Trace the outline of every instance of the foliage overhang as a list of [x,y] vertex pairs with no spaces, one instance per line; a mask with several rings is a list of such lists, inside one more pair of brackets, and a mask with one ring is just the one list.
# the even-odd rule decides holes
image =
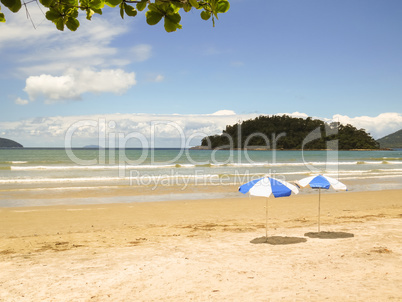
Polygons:
[[[152,1],[148,0],[50,0],[38,0],[46,9],[46,18],[55,24],[57,29],[63,31],[66,27],[72,31],[76,31],[81,23],[78,20],[79,11],[85,11],[87,20],[90,20],[94,14],[102,15],[102,9],[106,6],[114,8],[118,7],[122,19],[126,16],[135,17],[139,11],[145,11],[146,21],[149,25],[154,25],[164,19],[164,27],[167,32],[172,32],[182,28],[180,10],[183,9],[185,13],[193,9],[201,10],[200,17],[204,20],[212,19],[214,25],[219,13],[226,13],[229,9],[230,5],[227,0],[156,0]],[[19,0],[0,0],[2,4],[15,14],[17,12],[28,3]],[[6,22],[5,15],[1,11],[0,5],[0,22]]]

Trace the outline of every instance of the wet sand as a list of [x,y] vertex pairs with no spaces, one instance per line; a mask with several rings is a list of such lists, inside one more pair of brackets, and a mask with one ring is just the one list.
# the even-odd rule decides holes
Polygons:
[[265,199],[256,197],[244,198],[87,205],[73,205],[34,207],[0,208],[0,301],[324,301],[397,301],[402,299],[400,288],[402,260],[402,190],[364,192],[342,192],[321,195],[321,231],[327,232],[324,238],[306,237],[306,233],[317,232],[318,195],[313,194],[268,199],[268,241],[265,237]]

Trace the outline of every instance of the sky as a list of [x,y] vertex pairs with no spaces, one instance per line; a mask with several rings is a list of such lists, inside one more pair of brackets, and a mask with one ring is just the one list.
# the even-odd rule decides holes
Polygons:
[[214,28],[211,21],[203,21],[199,15],[200,11],[182,12],[182,29],[172,33],[165,32],[162,24],[147,26],[143,12],[132,18],[120,19],[119,9],[105,9],[102,16],[94,15],[91,21],[86,21],[84,13],[80,18],[81,25],[76,32],[59,31],[47,20],[35,2],[26,5],[32,20],[28,20],[25,9],[14,15],[2,6],[7,22],[0,24],[0,62],[2,71],[0,75],[0,136],[15,140],[27,147],[62,147],[70,144],[76,147],[92,144],[111,146],[114,137],[119,137],[118,143],[130,146],[176,147],[198,145],[203,136],[220,134],[225,126],[262,115],[285,114],[304,118],[309,116],[327,121],[337,121],[367,130],[376,139],[402,129],[402,0],[335,0],[230,0],[231,8],[226,14],[221,14]]

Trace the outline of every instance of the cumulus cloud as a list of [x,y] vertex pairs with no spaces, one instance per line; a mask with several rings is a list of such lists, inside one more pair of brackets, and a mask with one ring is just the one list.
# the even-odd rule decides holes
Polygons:
[[[105,9],[103,18],[95,18],[90,22],[82,20],[79,30],[75,32],[66,31],[62,32],[56,30],[54,24],[47,21],[37,6],[29,5],[29,11],[36,29],[32,25],[24,13],[8,14],[0,40],[0,54],[5,62],[13,62],[13,64],[7,64],[4,71],[11,76],[25,79],[26,83],[25,91],[29,96],[15,100],[16,104],[22,105],[28,103],[27,98],[31,101],[37,98],[44,98],[46,103],[56,102],[71,99],[80,99],[83,93],[88,92],[98,93],[111,92],[119,94],[124,92],[136,83],[134,72],[124,71],[124,67],[134,62],[142,62],[152,57],[152,46],[147,44],[141,44],[128,48],[118,48],[112,43],[115,39],[130,30],[128,22],[121,22],[116,14]],[[85,18],[85,13],[80,18]]]
[[234,111],[230,110],[220,110],[216,112],[211,114],[212,115],[217,115],[215,116],[224,115],[236,115],[236,113]]
[[333,121],[338,121],[343,124],[350,124],[358,128],[362,128],[369,132],[375,139],[377,139],[402,129],[402,114],[398,113],[394,113],[382,113],[377,116],[373,117],[368,116],[352,117],[347,116],[338,114],[333,116]]
[[[230,110],[221,110],[211,114],[189,114],[185,115],[177,114],[118,114],[75,116],[60,117],[62,116],[28,119],[16,122],[0,122],[0,128],[4,137],[17,140],[25,146],[38,147],[64,147],[67,139],[74,148],[92,144],[108,147],[112,146],[118,141],[124,147],[174,147],[198,145],[203,137],[210,135],[221,134],[227,125],[232,125],[241,120],[248,120],[256,117],[261,114],[237,114]],[[384,113],[374,117],[350,117],[339,115],[334,115],[333,120],[339,119],[341,123],[349,123],[358,128],[364,128],[372,134],[376,133],[376,138],[389,134],[402,128],[402,115],[398,113]],[[294,113],[301,117],[308,116],[303,113]],[[332,120],[328,118],[320,118],[324,120]],[[71,134],[69,139],[67,133]]]
[[[122,140],[133,135],[144,138],[148,145],[144,146],[139,139],[132,139],[128,141],[126,147],[173,147],[198,145],[204,136],[221,133],[226,125],[236,123],[239,115],[221,115],[205,114],[201,115],[159,114],[117,114],[77,116],[69,116],[63,117],[59,116],[42,118],[28,119],[16,122],[0,122],[0,127],[8,138],[14,138],[25,146],[38,147],[43,146],[64,147],[66,135],[70,129],[72,146],[79,147],[91,144],[97,144],[106,147],[110,145],[109,140],[98,142],[99,138],[109,138],[109,134],[113,133],[115,137],[121,136]],[[246,117],[251,119],[255,114]]]
[[25,105],[29,103],[29,102],[28,100],[22,99],[18,97],[15,101],[15,104],[20,105]]
[[88,92],[96,93],[109,92],[120,94],[124,92],[131,87],[136,84],[135,75],[134,73],[127,73],[120,69],[108,69],[97,71],[87,68],[79,70],[75,69],[71,69],[61,76],[54,76],[46,74],[43,74],[39,76],[31,76],[26,81],[26,86],[24,90],[32,101],[38,98],[43,97],[47,103],[69,100],[75,100],[80,99],[82,94]]
[[[382,137],[402,129],[402,114],[393,112],[389,113],[382,113],[377,116],[372,117],[368,116],[364,116],[350,117],[346,115],[334,114],[332,118],[324,117],[317,117],[313,116],[312,118],[322,120],[326,122],[339,122],[345,125],[350,124],[359,129],[363,129],[367,132],[371,134],[373,138],[378,139]],[[292,113],[278,113],[279,116],[285,114],[293,117],[302,118],[306,118],[310,116],[306,113],[294,112]]]

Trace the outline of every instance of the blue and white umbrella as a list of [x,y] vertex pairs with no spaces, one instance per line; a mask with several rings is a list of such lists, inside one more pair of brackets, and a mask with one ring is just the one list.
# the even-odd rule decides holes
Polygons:
[[271,194],[275,197],[285,197],[290,196],[292,192],[296,194],[300,193],[297,187],[285,181],[280,180],[266,176],[261,178],[251,181],[239,187],[239,192],[244,194],[248,193],[251,195],[256,196],[267,197],[266,202],[266,238],[267,240],[268,220],[268,198]]
[[320,199],[321,189],[328,189],[332,186],[335,190],[347,190],[347,189],[346,185],[340,182],[336,179],[326,176],[319,174],[321,175],[315,175],[308,177],[302,179],[296,182],[300,187],[305,187],[309,186],[314,189],[319,189],[319,193],[318,214],[318,232],[320,232]]

